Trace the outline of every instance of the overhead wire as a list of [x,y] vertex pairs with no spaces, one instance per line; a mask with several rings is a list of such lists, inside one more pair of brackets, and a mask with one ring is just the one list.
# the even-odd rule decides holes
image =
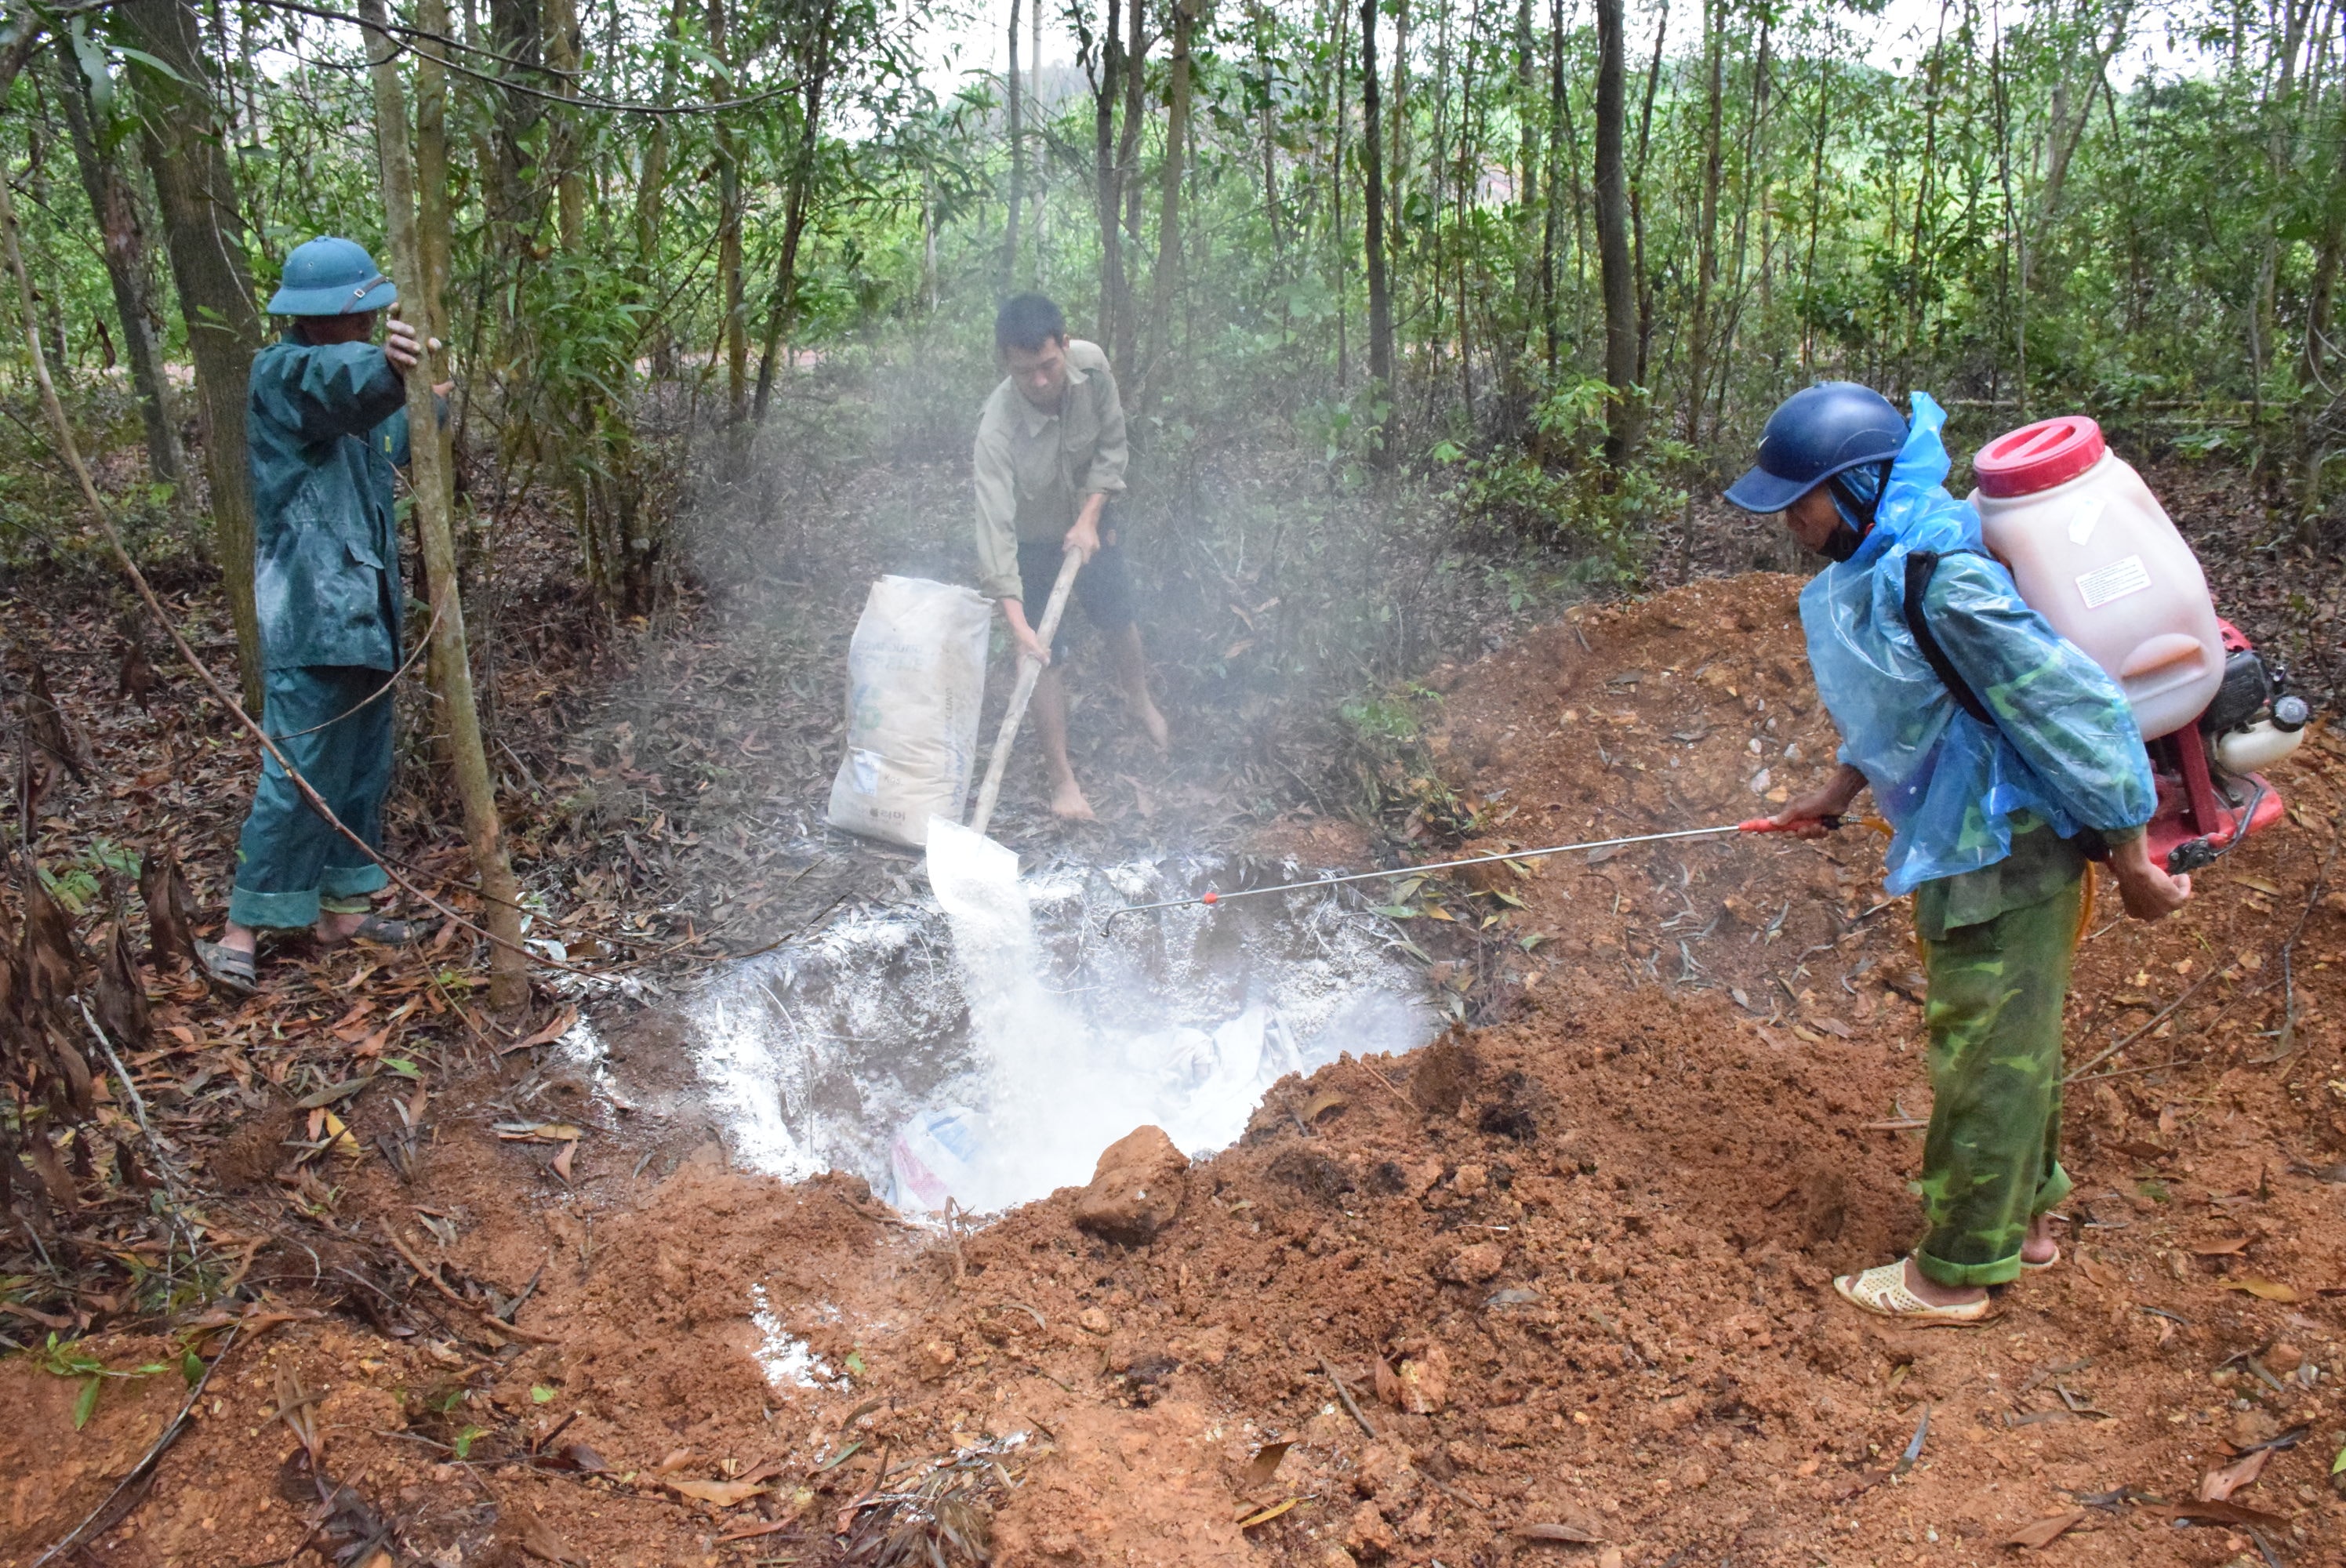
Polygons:
[[[796,93],[800,85],[793,80],[745,97],[674,106],[612,99],[534,87],[459,63],[449,56],[454,52],[478,56],[512,69],[532,72],[556,79],[575,79],[582,74],[519,59],[492,49],[404,24],[386,20],[382,30],[398,37],[397,50],[431,59],[449,71],[501,89],[569,107],[617,113],[699,117],[751,107]],[[364,28],[367,25],[355,15],[291,0],[251,0],[257,6]],[[434,45],[438,52],[430,54],[417,47],[418,41]]]

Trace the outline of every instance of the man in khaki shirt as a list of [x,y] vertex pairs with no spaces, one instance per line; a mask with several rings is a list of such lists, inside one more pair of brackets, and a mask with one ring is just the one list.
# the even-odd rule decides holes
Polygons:
[[1074,776],[1068,757],[1065,680],[1053,660],[1066,654],[1064,622],[1052,648],[1045,649],[1034,629],[1068,551],[1086,560],[1075,583],[1074,597],[1108,642],[1117,685],[1131,709],[1160,751],[1168,744],[1166,722],[1151,699],[1127,568],[1110,501],[1124,491],[1127,452],[1125,420],[1107,355],[1094,343],[1068,338],[1061,310],[1045,296],[1028,292],[1006,300],[996,318],[996,345],[1007,374],[984,404],[974,443],[976,541],[984,594],[999,600],[1022,657],[1042,663],[1033,706],[1052,778],[1052,810],[1062,817],[1092,820],[1094,813]]

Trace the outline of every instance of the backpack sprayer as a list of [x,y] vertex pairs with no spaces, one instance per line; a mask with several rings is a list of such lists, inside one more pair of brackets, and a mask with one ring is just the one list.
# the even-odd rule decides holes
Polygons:
[[2010,568],[2022,599],[2116,678],[2129,700],[2152,763],[2158,804],[2146,832],[2153,860],[2175,874],[2205,866],[2284,815],[2284,803],[2260,772],[2295,751],[2312,712],[2304,697],[2287,692],[2287,673],[2217,614],[2197,556],[2137,471],[2108,450],[2096,422],[2080,414],[2045,420],[1992,440],[1974,458],[1978,488],[1971,494],[1989,551]]

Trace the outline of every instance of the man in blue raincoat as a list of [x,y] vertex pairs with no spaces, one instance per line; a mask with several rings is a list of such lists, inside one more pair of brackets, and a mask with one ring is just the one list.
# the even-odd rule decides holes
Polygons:
[[2071,1186],[2058,1161],[2063,1008],[2082,916],[2088,855],[2106,855],[2130,915],[2161,919],[2189,897],[2189,881],[2152,863],[2142,830],[2157,806],[2148,760],[2126,697],[2111,677],[2022,600],[2007,570],[1985,553],[1975,511],[1943,488],[1951,465],[1940,433],[1945,415],[1925,393],[1912,393],[1911,423],[1872,390],[1842,382],[1814,386],[1786,401],[1765,425],[1757,463],[1725,495],[1751,513],[1781,513],[1798,542],[1830,559],[1800,598],[1808,654],[1821,696],[1843,739],[1835,773],[1773,819],[1805,837],[1821,834],[1868,788],[1894,831],[1885,857],[1888,891],[1913,891],[1929,983],[1925,1013],[1933,1105],[1918,1181],[1928,1230],[1910,1257],[1834,1281],[1841,1295],[1865,1310],[1916,1323],[1974,1323],[1992,1315],[1987,1288],[2060,1260],[2049,1220]]
[[[402,594],[393,509],[393,469],[407,461],[406,378],[420,361],[415,329],[393,320],[382,347],[371,341],[396,290],[362,248],[347,239],[318,238],[291,251],[270,313],[292,318],[285,336],[257,354],[250,372],[246,429],[256,514],[256,592],[265,665],[265,725],[279,748],[344,825],[378,850],[393,759],[391,687],[400,663]],[[253,989],[258,932],[307,927],[321,943],[412,942],[416,929],[374,912],[371,897],[388,884],[384,870],[309,809],[275,759],[267,759],[242,831],[228,922],[219,942],[199,942],[199,956],[213,982],[240,993]]]

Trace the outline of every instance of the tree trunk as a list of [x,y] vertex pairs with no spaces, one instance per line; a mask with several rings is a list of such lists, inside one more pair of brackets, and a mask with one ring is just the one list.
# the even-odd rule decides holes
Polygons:
[[[453,226],[448,189],[449,165],[446,139],[446,60],[441,46],[422,44],[415,50],[415,155],[422,296],[402,299],[402,319],[415,320],[419,311],[427,333],[446,342],[453,339],[445,300],[452,278]],[[418,0],[415,15],[419,29],[447,37],[450,25],[446,0]],[[441,639],[434,636],[426,655],[426,676],[435,694],[448,690]],[[458,762],[450,730],[442,729],[438,748],[441,763],[454,773]],[[425,564],[426,600],[432,603],[428,551],[419,548],[419,556]],[[419,546],[423,542],[423,518],[416,515]],[[454,448],[450,452],[453,476]]]
[[2067,111],[2068,85],[2065,80],[2055,87],[2050,110],[2050,140],[2047,170],[2030,240],[2025,251],[2021,285],[2024,294],[2031,287],[2037,261],[2047,246],[2059,211],[2069,163],[2085,133],[2096,95],[2104,89],[2107,66],[2129,35],[2129,6],[2121,5],[2114,19],[2110,38],[2094,57],[2091,71],[2083,74],[2084,97],[2073,117]]
[[1637,307],[1637,379],[1641,385],[1647,382],[1648,351],[1653,324],[1654,293],[1652,276],[1647,265],[1644,197],[1650,147],[1650,132],[1664,56],[1668,14],[1668,0],[1658,12],[1654,48],[1646,77],[1637,155],[1629,183],[1629,203],[1635,289]]
[[1270,275],[1274,287],[1285,281],[1284,248],[1277,174],[1276,112],[1277,108],[1276,77],[1271,51],[1272,15],[1261,0],[1252,0],[1250,6],[1256,63],[1260,80],[1261,100],[1260,119],[1263,204],[1271,251]]
[[1706,0],[1704,10],[1706,87],[1703,139],[1703,168],[1697,228],[1697,258],[1695,288],[1688,341],[1687,410],[1683,424],[1684,439],[1689,446],[1698,446],[1709,363],[1712,298],[1718,277],[1718,211],[1723,164],[1724,0]]
[[[2333,159],[2331,183],[2323,199],[2316,262],[2309,289],[2300,367],[2296,434],[2298,475],[2294,498],[2299,544],[2310,546],[2317,542],[2321,510],[2324,472],[2331,449],[2324,426],[2342,400],[2329,388],[2336,356],[2331,353],[2331,335],[2341,266],[2346,264],[2346,158]],[[2346,137],[2346,91],[2341,91],[2336,126],[2341,137]]]
[[161,63],[160,70],[134,60],[130,70],[140,105],[142,148],[156,187],[169,259],[194,367],[213,531],[213,555],[221,571],[238,647],[240,684],[244,706],[254,716],[261,713],[263,657],[255,598],[254,521],[244,425],[250,363],[263,341],[236,197],[218,128],[219,115],[195,14],[183,0],[123,0],[117,12],[127,21],[141,50]]
[[[1100,252],[1099,306],[1097,342],[1112,348],[1120,331],[1120,320],[1126,307],[1127,284],[1118,218],[1122,206],[1118,167],[1115,156],[1117,108],[1126,58],[1120,30],[1122,0],[1107,0],[1106,23],[1102,36],[1100,73],[1094,84],[1095,202]],[[1117,368],[1129,374],[1129,363]]]
[[150,473],[155,481],[174,486],[174,509],[186,507],[185,464],[172,395],[162,369],[144,230],[136,190],[122,170],[109,133],[90,97],[88,81],[71,55],[57,50],[60,91],[83,187],[99,228],[103,256],[123,332],[124,351],[139,405]]
[[[1827,58],[1819,68],[1818,111],[1812,149],[1810,224],[1802,269],[1801,344],[1801,368],[1805,372],[1812,368],[1814,356],[1814,297],[1815,266],[1823,209],[1822,180],[1833,76],[1832,62]],[[2024,337],[2022,361],[2025,373],[2025,360]],[[2023,407],[2025,399],[2024,374]]]
[[[1037,142],[1028,193],[1032,229],[1029,239],[1030,276],[1039,279],[1043,274],[1046,178],[1046,165],[1039,131],[1029,136]],[[1041,85],[1040,74],[1044,6],[1038,0],[1027,5],[1030,25],[1026,89],[1025,104],[1026,120],[1030,127],[1038,125],[1041,117]]]
[[[661,246],[668,177],[669,137],[667,115],[651,116],[638,174],[636,201],[637,286],[647,302],[656,299],[662,273]],[[688,0],[672,0],[664,40],[658,102],[668,104],[675,98],[678,58],[685,27]],[[674,338],[665,310],[654,319],[648,332],[648,351],[652,378],[660,381],[672,380],[676,373]]]
[[[505,90],[494,93],[483,173],[483,202],[496,298],[498,369],[515,391],[528,383],[536,354],[531,315],[519,306],[520,284],[534,263],[546,205],[543,183],[537,177],[543,100],[531,93]],[[487,68],[528,87],[542,87],[544,16],[539,0],[487,0],[490,46],[512,65],[490,62]],[[536,437],[531,411],[522,406],[507,456],[524,455]]]
[[[1123,197],[1122,243],[1126,254],[1136,257],[1140,253],[1142,190],[1138,171],[1139,145],[1144,124],[1145,62],[1150,41],[1145,30],[1145,9],[1141,0],[1127,0],[1123,73],[1123,118],[1118,137],[1117,182]],[[1117,337],[1110,351],[1119,373],[1136,373],[1140,324],[1130,267],[1120,267]]]
[[1144,412],[1153,409],[1162,392],[1164,373],[1171,369],[1170,321],[1172,299],[1180,280],[1182,263],[1179,195],[1189,131],[1191,103],[1191,42],[1200,0],[1170,0],[1173,15],[1172,51],[1168,62],[1168,107],[1165,149],[1160,170],[1158,249],[1154,268],[1148,359],[1136,402]]
[[827,0],[817,16],[815,32],[801,60],[800,87],[801,119],[801,133],[786,190],[784,228],[760,358],[753,420],[761,426],[769,409],[780,344],[789,328],[796,297],[796,260],[801,247],[820,151],[821,126],[832,57],[838,0]]
[[1565,150],[1566,78],[1564,66],[1563,0],[1551,0],[1547,66],[1547,135],[1545,165],[1542,177],[1543,218],[1539,265],[1539,313],[1543,334],[1544,361],[1549,391],[1553,392],[1559,366],[1560,335],[1557,305],[1556,254],[1558,229],[1559,170]]
[[[1015,290],[1025,176],[1025,151],[1023,129],[1019,40],[1021,0],[1011,0],[1007,31],[1006,124],[1010,158],[1006,222],[998,292],[1005,297]],[[1041,0],[1036,0],[1036,13],[1039,17]]]
[[[1388,315],[1401,314],[1396,307],[1403,277],[1402,260],[1407,254],[1403,215],[1409,146],[1408,123],[1411,82],[1408,53],[1412,8],[1409,0],[1392,0],[1395,15],[1394,42],[1387,97],[1379,107],[1386,126],[1384,214]],[[1397,339],[1389,396],[1397,412],[1386,424],[1388,437],[1396,433],[1401,402]]]
[[1349,318],[1349,242],[1344,213],[1346,134],[1348,117],[1345,82],[1351,12],[1342,0],[1336,0],[1331,7],[1336,38],[1330,55],[1329,99],[1333,129],[1333,153],[1330,181],[1331,226],[1335,255],[1333,289],[1336,303],[1337,349],[1337,394],[1341,399],[1348,392],[1350,366]]
[[[1517,126],[1517,169],[1515,180],[1517,237],[1515,280],[1518,304],[1528,305],[1538,298],[1543,239],[1547,229],[1542,220],[1544,203],[1539,179],[1542,118],[1539,109],[1539,75],[1535,46],[1533,0],[1519,0],[1515,36],[1514,111]],[[1516,355],[1509,351],[1498,357],[1508,382],[1515,382]],[[1526,329],[1533,325],[1526,311]]]
[[1624,46],[1624,0],[1596,0],[1599,57],[1596,94],[1595,163],[1596,218],[1606,321],[1605,376],[1612,391],[1606,452],[1607,463],[1617,469],[1625,466],[1640,443],[1637,380],[1638,339],[1636,281],[1631,273],[1626,152],[1626,66]]
[[[1392,370],[1392,328],[1387,269],[1380,92],[1376,50],[1376,15],[1379,0],[1361,0],[1362,85],[1363,114],[1362,146],[1365,260],[1368,296],[1368,352],[1370,379],[1376,392],[1390,396]],[[1380,438],[1374,449],[1382,459],[1390,455],[1390,444]]]
[[[426,43],[414,47],[415,164],[423,289],[421,305],[429,334],[448,341],[454,334],[446,303],[453,280],[453,224],[449,191],[450,167],[446,135],[447,78],[444,46]],[[415,14],[418,29],[444,37],[450,35],[450,19],[447,0],[417,0]]]
[[[549,110],[548,161],[556,177],[557,235],[562,251],[574,255],[583,248],[586,183],[581,164],[584,149],[578,109],[572,107]],[[548,78],[551,91],[565,97],[576,97],[576,82],[582,52],[576,0],[545,0],[543,22],[548,66],[558,74]]]
[[[743,206],[740,158],[729,117],[721,113],[714,117],[714,143],[719,176],[719,274],[724,311],[722,335],[728,376],[728,424],[739,426],[748,416],[750,393],[742,235]],[[708,19],[710,56],[716,63],[709,87],[713,97],[722,102],[733,97],[733,84],[726,50],[726,0],[709,0]],[[739,443],[729,439],[724,467],[729,478],[738,473]]]
[[[423,363],[406,377],[411,443],[411,490],[435,616],[434,636],[457,786],[480,887],[483,925],[492,933],[490,1003],[505,1012],[526,1004],[530,989],[520,944],[518,890],[508,862],[474,701],[461,599],[457,592],[453,530],[453,472],[446,432],[440,421],[431,384],[445,361],[426,344]],[[406,108],[383,0],[360,0],[372,76],[382,188],[392,271],[408,300],[420,300],[425,286],[427,244],[419,235]]]

